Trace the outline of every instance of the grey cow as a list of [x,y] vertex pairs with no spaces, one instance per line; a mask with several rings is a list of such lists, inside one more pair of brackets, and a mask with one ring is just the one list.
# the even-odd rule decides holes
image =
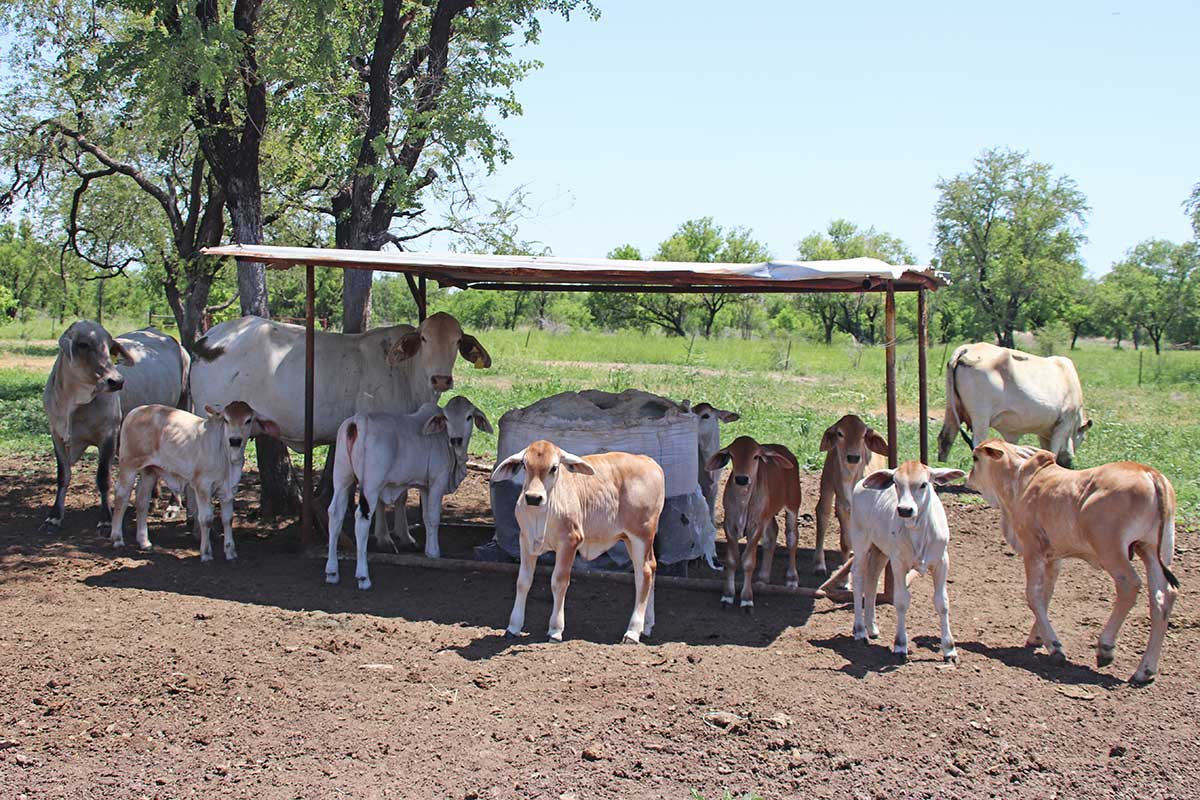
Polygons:
[[110,527],[109,474],[120,425],[126,413],[139,406],[154,403],[177,407],[186,405],[185,394],[190,358],[175,339],[151,327],[114,337],[96,321],[82,320],[73,323],[59,338],[59,350],[42,397],[51,432],[57,465],[57,495],[41,531],[57,532],[62,526],[66,493],[71,481],[72,467],[90,445],[99,450],[96,483],[101,505],[101,533]]

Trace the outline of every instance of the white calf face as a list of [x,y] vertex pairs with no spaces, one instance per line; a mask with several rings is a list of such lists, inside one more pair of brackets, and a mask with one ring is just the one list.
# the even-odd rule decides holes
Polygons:
[[878,490],[890,490],[896,493],[895,515],[907,526],[913,526],[922,521],[935,499],[934,486],[947,484],[965,476],[960,469],[932,469],[915,460],[902,463],[896,470],[880,470],[868,476],[863,483],[865,487]]
[[243,401],[234,401],[222,406],[206,405],[205,410],[211,418],[218,416],[223,420],[225,429],[225,443],[231,461],[244,458],[244,450],[250,438],[261,435],[278,436],[280,432],[276,423],[258,414],[253,408]]
[[476,427],[490,434],[494,430],[485,415],[464,396],[456,396],[449,401],[443,410],[446,420],[446,431],[451,446],[460,460],[465,460],[473,431]]
[[123,359],[128,362],[132,360],[126,350],[98,323],[88,320],[81,320],[72,324],[60,337],[59,344],[63,357],[59,369],[66,369],[72,381],[91,386],[93,395],[119,391],[123,388],[124,378],[116,368],[114,360]]
[[701,402],[697,404],[690,409],[697,419],[698,426],[697,430],[699,451],[709,457],[720,448],[720,424],[734,422],[741,418],[736,412],[718,409],[708,403]]

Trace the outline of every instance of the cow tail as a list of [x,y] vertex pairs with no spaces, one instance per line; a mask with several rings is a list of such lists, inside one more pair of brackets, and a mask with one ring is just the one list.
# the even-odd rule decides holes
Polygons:
[[1174,490],[1161,473],[1154,472],[1153,479],[1160,518],[1160,526],[1158,548],[1158,555],[1160,563],[1169,584],[1174,588],[1178,589],[1180,585],[1178,578],[1168,569],[1173,557],[1175,534],[1175,518],[1176,502]]
[[956,350],[947,365],[946,376],[946,404],[943,427],[939,435],[939,460],[945,461],[953,444],[953,437],[956,432],[960,433],[969,448],[973,446],[972,439],[968,437],[963,429],[963,421],[961,411],[961,400],[958,393],[956,383],[956,370],[961,356],[965,350],[965,345]]

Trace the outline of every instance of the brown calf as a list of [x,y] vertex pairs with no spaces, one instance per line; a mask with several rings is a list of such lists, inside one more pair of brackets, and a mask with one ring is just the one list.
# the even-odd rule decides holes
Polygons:
[[801,502],[798,461],[785,446],[774,444],[759,444],[752,437],[741,436],[714,454],[705,465],[709,470],[719,470],[732,461],[731,473],[723,492],[724,525],[727,541],[725,552],[725,587],[721,600],[724,607],[732,607],[739,553],[739,539],[745,535],[747,546],[743,562],[743,583],[740,606],[749,614],[753,607],[753,578],[760,539],[764,546],[763,562],[758,580],[769,583],[778,530],[775,518],[781,509],[785,512],[787,545],[789,549],[788,586],[795,587],[799,584],[796,563],[797,539],[797,519]]
[[654,578],[656,567],[653,544],[666,493],[663,469],[648,456],[617,452],[579,457],[560,449],[549,441],[539,440],[497,464],[491,481],[508,480],[523,468],[526,478],[514,512],[520,526],[521,562],[514,604],[505,636],[519,636],[523,628],[526,602],[539,554],[554,551],[556,560],[552,580],[553,608],[548,633],[550,641],[561,641],[564,627],[564,601],[576,552],[590,561],[623,540],[632,562],[635,585],[635,607],[623,639],[633,643],[650,634],[654,623]]
[[1048,608],[1062,558],[1081,558],[1111,574],[1117,591],[1113,610],[1098,639],[1096,662],[1102,667],[1112,663],[1118,631],[1135,602],[1142,583],[1131,562],[1135,553],[1142,559],[1148,580],[1151,632],[1143,658],[1131,681],[1141,685],[1154,679],[1179,583],[1169,569],[1174,545],[1175,492],[1169,481],[1157,470],[1134,462],[1112,463],[1076,472],[1056,465],[1053,452],[992,439],[975,448],[968,484],[1002,512],[1002,529],[1008,543],[1025,562],[1026,598],[1035,618],[1026,646],[1046,645],[1055,664],[1065,662],[1062,646],[1048,618]]
[[826,575],[825,544],[831,510],[835,512],[840,526],[839,548],[844,562],[850,557],[849,524],[851,509],[851,498],[855,485],[867,475],[887,467],[888,442],[857,416],[852,414],[844,416],[826,430],[821,438],[820,451],[827,453],[821,476],[816,515],[817,530],[813,564],[813,572],[818,575]]

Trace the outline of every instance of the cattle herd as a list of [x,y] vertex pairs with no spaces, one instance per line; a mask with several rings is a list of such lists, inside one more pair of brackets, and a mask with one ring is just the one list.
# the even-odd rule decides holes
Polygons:
[[[158,480],[186,500],[195,519],[202,561],[211,561],[212,500],[220,501],[226,559],[234,560],[232,509],[248,438],[266,435],[303,448],[304,331],[300,327],[245,316],[213,327],[188,355],[173,338],[151,328],[113,337],[95,321],[77,321],[65,331],[43,395],[58,468],[57,494],[42,531],[60,530],[72,467],[89,445],[97,447],[101,530],[122,546],[124,514],[137,481],[137,544],[148,550],[147,515]],[[1142,559],[1148,584],[1151,636],[1132,682],[1153,681],[1179,583],[1169,569],[1174,547],[1175,493],[1168,479],[1150,466],[1125,461],[1073,472],[1068,466],[1091,423],[1085,416],[1079,379],[1071,360],[1035,356],[985,343],[959,347],[948,362],[945,423],[938,439],[942,461],[960,432],[974,450],[967,484],[1000,511],[1003,538],[1024,561],[1027,602],[1035,618],[1026,646],[1045,647],[1056,664],[1066,659],[1047,612],[1062,558],[1080,558],[1112,575],[1117,599],[1097,642],[1097,665],[1112,663],[1118,632],[1142,587],[1132,559]],[[355,520],[357,586],[370,589],[366,552],[371,527],[379,544],[392,544],[385,507],[397,502],[399,536],[411,545],[402,498],[414,487],[421,496],[428,558],[440,557],[438,534],[442,498],[462,483],[472,431],[492,429],[484,413],[461,395],[439,407],[439,396],[452,388],[457,355],[479,368],[491,366],[489,353],[451,317],[439,312],[418,324],[379,328],[358,336],[316,332],[314,444],[333,444],[331,521],[343,520],[358,486]],[[853,414],[824,430],[819,444],[826,457],[820,481],[813,572],[826,575],[824,542],[832,514],[839,520],[842,560],[851,559],[855,639],[876,638],[875,590],[884,567],[892,569],[897,623],[893,653],[906,660],[910,572],[932,573],[944,660],[957,661],[947,599],[949,525],[935,487],[963,478],[965,473],[909,461],[887,470],[888,442]],[[654,627],[655,538],[664,501],[664,470],[648,456],[617,452],[578,456],[542,439],[495,465],[493,482],[525,474],[515,510],[520,529],[520,566],[507,636],[522,634],[526,601],[539,555],[555,553],[550,640],[563,637],[565,595],[576,554],[590,560],[622,541],[632,561],[636,603],[624,639],[636,643]],[[733,607],[739,561],[743,577],[739,607],[751,611],[755,569],[761,543],[760,581],[768,582],[782,511],[789,554],[786,584],[797,587],[797,522],[801,500],[798,461],[787,447],[740,436],[721,448],[719,423],[738,420],[737,413],[683,401],[677,409],[696,416],[700,454],[698,481],[715,522],[720,472],[730,469],[723,496],[726,543],[722,606]],[[332,524],[325,576],[338,583],[337,528]],[[109,470],[114,454],[119,458],[114,517],[109,505]],[[1037,435],[1041,449],[1016,444],[1025,433]],[[1004,439],[986,438],[993,427]]]

